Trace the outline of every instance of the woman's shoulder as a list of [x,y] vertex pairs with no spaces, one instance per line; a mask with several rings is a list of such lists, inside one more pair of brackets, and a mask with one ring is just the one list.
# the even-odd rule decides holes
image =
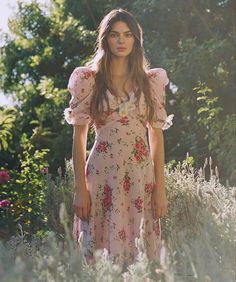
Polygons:
[[76,67],[73,71],[71,75],[71,77],[76,78],[82,80],[89,80],[94,78],[95,76],[95,72],[90,68],[86,66],[79,66],[77,67]]
[[95,82],[95,74],[90,68],[85,66],[80,66],[82,67],[76,67],[71,74],[69,79],[68,86],[69,87],[67,87],[70,93],[74,96],[78,96],[79,95],[81,97],[86,96],[92,93],[92,88]]

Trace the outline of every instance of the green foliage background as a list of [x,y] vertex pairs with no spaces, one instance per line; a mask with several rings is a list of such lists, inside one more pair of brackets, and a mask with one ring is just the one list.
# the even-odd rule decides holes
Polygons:
[[[60,166],[64,171],[65,159],[71,158],[72,127],[64,123],[63,111],[68,105],[70,97],[66,88],[69,76],[74,68],[84,64],[92,55],[97,34],[96,29],[103,16],[113,8],[121,7],[133,12],[143,28],[145,49],[152,67],[164,67],[167,71],[170,83],[166,89],[168,102],[167,111],[175,114],[174,125],[165,133],[166,141],[166,161],[175,164],[185,158],[187,151],[193,157],[196,167],[202,167],[205,157],[213,156],[213,165],[218,165],[221,183],[233,186],[236,182],[235,159],[236,152],[235,131],[236,127],[235,94],[235,36],[234,1],[198,1],[150,0],[122,1],[51,0],[51,4],[47,6],[39,5],[36,0],[29,4],[19,1],[18,11],[11,19],[9,23],[11,35],[2,35],[5,43],[1,48],[0,69],[0,87],[6,95],[14,95],[18,102],[14,109],[1,109],[0,123],[1,151],[0,167],[6,169],[20,171],[19,155],[22,134],[26,135],[36,150],[49,149],[46,159],[49,164],[49,171],[55,176]],[[94,138],[91,131],[89,141],[89,149]]]
[[[167,89],[168,113],[175,113],[174,126],[166,133],[166,161],[182,160],[188,151],[194,158],[197,167],[203,164],[205,157],[212,155],[213,163],[218,166],[222,182],[235,183],[235,142],[231,142],[235,137],[235,66],[234,37],[235,33],[234,8],[234,1],[197,1],[191,0],[186,2],[169,0],[165,1],[118,1],[52,0],[50,5],[46,6],[40,5],[34,0],[30,5],[20,1],[18,11],[9,23],[11,35],[5,35],[5,44],[1,49],[0,72],[0,88],[8,95],[14,95],[18,101],[16,108],[14,125],[11,129],[11,136],[4,134],[1,141],[8,144],[8,148],[2,146],[2,152],[1,164],[9,168],[17,168],[17,163],[13,158],[18,152],[21,133],[25,133],[32,141],[36,148],[49,148],[48,160],[50,165],[50,170],[55,174],[59,166],[64,168],[64,160],[71,157],[71,127],[65,125],[62,114],[64,108],[68,106],[69,97],[66,87],[70,73],[77,66],[83,65],[93,53],[97,33],[96,29],[103,16],[113,8],[122,7],[134,13],[143,28],[146,53],[153,67],[162,67],[166,69],[171,82]],[[3,130],[4,124],[1,124],[0,130]]]
[[[124,280],[120,269],[110,263],[102,253],[97,253],[97,263],[94,269],[84,266],[82,258],[70,239],[73,220],[72,202],[73,190],[73,175],[71,157],[72,127],[64,123],[63,112],[71,98],[67,90],[68,78],[75,67],[83,65],[92,55],[97,34],[96,29],[103,16],[113,8],[122,7],[134,13],[143,28],[145,49],[152,67],[164,67],[171,82],[167,88],[167,113],[175,113],[174,124],[165,134],[166,164],[165,171],[168,200],[171,208],[168,215],[162,222],[162,235],[169,252],[163,265],[150,265],[145,257],[140,252],[138,261],[127,270],[126,281],[142,281],[146,278],[170,281],[213,281],[232,281],[235,276],[234,234],[235,210],[235,190],[232,186],[236,184],[236,168],[235,163],[236,149],[235,134],[236,130],[235,91],[235,21],[234,17],[235,3],[229,0],[185,1],[175,0],[119,1],[107,0],[52,0],[49,6],[39,5],[36,0],[29,4],[19,1],[18,11],[9,22],[11,34],[1,34],[4,43],[0,50],[0,88],[6,95],[16,97],[17,105],[9,108],[0,107],[0,170],[9,171],[10,180],[0,184],[0,200],[9,200],[11,204],[6,207],[0,207],[0,242],[2,253],[0,257],[0,270],[3,281],[15,281],[16,272],[19,281],[44,281],[50,277],[55,280],[81,280],[91,281],[116,277],[118,282]],[[94,134],[91,130],[88,142],[88,151],[92,146]],[[208,157],[210,169],[206,170]],[[48,167],[49,174],[44,174]]]

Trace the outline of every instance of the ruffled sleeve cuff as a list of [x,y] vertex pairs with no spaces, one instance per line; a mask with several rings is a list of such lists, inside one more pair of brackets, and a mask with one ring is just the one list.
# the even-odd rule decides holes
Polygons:
[[86,113],[83,114],[83,113],[75,109],[73,109],[69,107],[64,110],[64,118],[68,124],[75,125],[79,125],[88,124],[92,121],[91,120],[90,116]]
[[167,116],[165,120],[161,119],[156,120],[150,123],[149,122],[149,126],[153,127],[154,128],[161,128],[162,130],[166,130],[172,126],[173,124],[173,120],[174,114],[169,114],[171,115]]

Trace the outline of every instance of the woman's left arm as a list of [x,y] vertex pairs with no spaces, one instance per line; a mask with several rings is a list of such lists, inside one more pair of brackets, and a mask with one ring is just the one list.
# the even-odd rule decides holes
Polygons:
[[155,180],[155,184],[156,184],[153,189],[152,198],[151,200],[152,206],[153,219],[158,219],[165,216],[167,212],[168,201],[167,200],[165,185],[164,172],[165,155],[164,150],[164,138],[162,129],[158,128],[154,128],[150,126],[148,131],[150,148],[151,155],[153,162],[154,166]]

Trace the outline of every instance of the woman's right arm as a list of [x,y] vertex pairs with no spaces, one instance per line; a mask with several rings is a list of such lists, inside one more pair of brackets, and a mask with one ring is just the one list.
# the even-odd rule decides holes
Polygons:
[[75,191],[74,195],[73,204],[76,215],[82,220],[87,220],[90,215],[91,205],[91,199],[90,194],[87,188],[85,172],[86,158],[86,149],[88,129],[88,124],[83,125],[74,125],[72,152],[72,157],[73,163]]

